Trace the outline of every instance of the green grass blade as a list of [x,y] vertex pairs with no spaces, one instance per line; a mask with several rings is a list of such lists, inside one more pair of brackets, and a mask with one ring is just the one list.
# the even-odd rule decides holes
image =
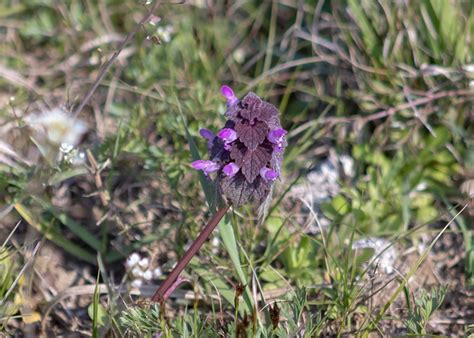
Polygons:
[[[219,222],[219,233],[222,239],[223,244],[227,251],[234,267],[241,282],[244,286],[248,285],[247,279],[241,265],[237,243],[232,225],[231,224],[228,216],[226,216],[223,221]],[[252,307],[251,294],[249,288],[246,286],[244,296],[246,308],[245,310],[250,314]]]
[[39,202],[45,210],[47,210],[57,219],[73,233],[77,236],[86,244],[98,252],[102,251],[101,250],[101,244],[97,237],[83,226],[77,223],[70,218],[65,214],[57,211],[48,203],[35,197],[35,200]]
[[74,256],[87,262],[92,264],[96,264],[96,260],[94,255],[70,241],[66,239],[54,229],[38,222],[34,218],[31,214],[26,207],[19,203],[15,204],[15,209],[26,222],[32,226],[37,230],[43,234],[46,238],[65,250],[67,252]]
[[50,210],[57,219],[70,230],[88,245],[95,250],[99,252],[101,248],[101,244],[99,240],[90,232],[82,226],[75,222],[64,213],[59,213],[53,210]]
[[[186,137],[190,150],[192,156],[192,160],[195,161],[201,159],[198,148],[194,140],[189,131],[185,117],[182,111],[181,106],[177,98],[176,98],[178,109],[182,122],[185,131]],[[211,182],[207,179],[203,173],[199,171],[198,173],[200,182],[201,185],[211,212],[215,212],[215,200],[216,202],[213,186]]]

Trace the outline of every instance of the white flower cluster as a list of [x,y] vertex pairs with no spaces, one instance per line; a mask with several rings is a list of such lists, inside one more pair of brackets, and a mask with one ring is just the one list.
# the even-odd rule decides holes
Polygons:
[[219,238],[220,237],[214,236],[211,241],[212,248],[211,251],[214,255],[217,254],[218,254],[219,250],[220,241]]
[[160,267],[158,267],[152,270],[150,266],[150,262],[149,258],[145,257],[141,257],[138,253],[134,252],[127,258],[126,262],[126,266],[127,270],[133,278],[131,283],[132,287],[138,288],[142,286],[144,282],[149,281],[153,279],[157,279],[162,276],[162,271]]

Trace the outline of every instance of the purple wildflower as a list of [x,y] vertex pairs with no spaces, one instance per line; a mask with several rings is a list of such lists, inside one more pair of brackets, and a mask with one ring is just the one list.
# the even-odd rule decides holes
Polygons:
[[234,162],[231,162],[229,163],[223,167],[223,170],[222,170],[225,175],[229,177],[233,177],[240,169]]
[[228,143],[230,143],[236,140],[237,138],[237,134],[233,129],[227,128],[222,129],[217,135],[220,138],[225,142]]
[[270,168],[264,167],[260,169],[260,175],[265,181],[269,181],[271,182],[277,179],[279,175],[275,170],[274,170]]
[[220,168],[219,164],[215,162],[207,160],[199,160],[192,162],[191,165],[194,169],[198,170],[202,170],[205,174],[208,174],[212,172],[218,171]]
[[201,128],[200,131],[199,130],[201,136],[209,141],[212,141],[215,137],[211,130],[205,128]]
[[201,160],[193,162],[193,168],[203,170],[206,175],[213,172],[217,172],[216,182],[219,186],[222,193],[231,204],[235,206],[251,203],[262,204],[269,194],[273,183],[280,175],[281,163],[283,159],[283,151],[287,144],[285,138],[287,131],[282,128],[278,117],[279,113],[277,108],[261,99],[255,94],[250,91],[241,101],[237,98],[231,88],[227,86],[223,86],[220,91],[227,100],[227,110],[225,115],[228,119],[223,129],[218,132],[216,136],[207,129],[201,129],[200,134],[208,140],[208,144],[210,161]]
[[268,136],[267,137],[270,142],[274,144],[274,150],[278,152],[280,152],[283,150],[283,146],[284,138],[287,133],[287,131],[282,128],[278,128],[269,132]]
[[203,138],[207,139],[208,143],[208,150],[210,151],[212,147],[215,136],[210,130],[205,128],[201,128],[199,132],[200,132],[200,134]]
[[237,97],[235,95],[233,91],[229,86],[223,85],[220,90],[221,93],[227,100],[228,107],[229,106],[236,104],[239,101]]
[[218,137],[224,141],[224,147],[226,150],[230,150],[230,144],[236,140],[237,138],[237,133],[232,129],[228,128],[224,128],[217,134],[217,138]]

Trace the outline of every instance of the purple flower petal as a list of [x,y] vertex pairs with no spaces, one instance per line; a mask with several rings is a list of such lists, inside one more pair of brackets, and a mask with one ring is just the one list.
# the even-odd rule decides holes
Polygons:
[[217,171],[220,169],[220,165],[214,162],[210,161],[208,161],[210,163],[202,170],[206,173],[209,173]]
[[220,90],[221,93],[227,100],[228,105],[232,105],[238,102],[238,98],[235,95],[233,91],[229,86],[223,85]]
[[210,130],[205,128],[201,128],[199,132],[202,137],[210,141],[212,141],[214,139],[214,135]]
[[207,162],[209,161],[203,160],[197,160],[193,162],[192,161],[191,165],[194,169],[198,170],[202,170],[207,166]]
[[233,129],[227,128],[225,128],[218,132],[217,136],[220,138],[227,144],[228,144],[236,140],[237,138],[237,134]]
[[203,170],[205,174],[210,173],[219,170],[220,166],[216,163],[212,161],[206,160],[198,160],[193,162],[192,161],[191,165],[194,169],[199,170]]
[[222,95],[227,98],[235,96],[233,91],[229,86],[225,85],[223,85],[220,90]]
[[223,167],[223,173],[227,176],[231,177],[235,175],[240,169],[235,163],[231,162],[230,163]]
[[280,144],[283,140],[284,137],[287,133],[287,131],[282,128],[278,128],[269,132],[268,136],[268,140],[273,143],[276,144]]
[[283,146],[280,142],[279,144],[275,144],[273,147],[273,150],[277,153],[281,153],[283,150]]
[[279,174],[274,170],[270,168],[264,167],[260,170],[260,175],[264,180],[268,181],[272,181],[276,180],[277,177],[278,179]]

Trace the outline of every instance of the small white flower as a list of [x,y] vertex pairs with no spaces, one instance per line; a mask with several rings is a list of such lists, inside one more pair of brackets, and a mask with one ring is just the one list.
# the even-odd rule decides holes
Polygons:
[[160,267],[158,267],[154,269],[153,272],[153,277],[156,279],[162,276],[163,275],[162,271]]
[[85,163],[85,153],[81,151],[82,152],[77,152],[75,156],[74,156],[70,159],[69,163],[73,165],[80,165]]
[[140,278],[144,276],[144,274],[143,270],[138,267],[134,267],[132,270],[132,274],[134,277],[138,277]]
[[149,264],[150,263],[148,258],[145,257],[141,259],[138,263],[138,264],[141,268],[146,269],[148,268]]
[[32,114],[25,119],[29,126],[46,137],[48,141],[58,146],[65,144],[74,147],[80,142],[81,138],[87,131],[87,127],[85,123],[79,119],[75,119],[61,108],[57,108],[49,111],[38,114]]
[[171,35],[173,32],[173,27],[170,25],[168,25],[163,27],[161,26],[160,25],[157,29],[157,33],[163,42],[167,43],[171,41]]
[[212,240],[211,244],[213,245],[211,246],[218,247],[220,242],[218,237],[213,237]]
[[[83,151],[79,151],[77,148],[70,151],[71,152],[64,153],[64,158],[63,156],[64,161],[72,165],[77,166],[81,165],[85,163],[85,154]],[[63,152],[61,149],[59,151]]]
[[70,144],[66,143],[62,143],[60,147],[60,151],[65,154],[67,154],[71,152],[74,148],[74,146]]
[[135,288],[139,288],[143,285],[143,281],[140,279],[136,279],[131,282],[131,286]]
[[146,270],[143,274],[143,278],[146,280],[151,280],[153,276],[153,275],[152,271],[148,270]]
[[131,268],[135,266],[140,260],[140,255],[137,253],[132,253],[127,259],[126,263],[127,267]]

